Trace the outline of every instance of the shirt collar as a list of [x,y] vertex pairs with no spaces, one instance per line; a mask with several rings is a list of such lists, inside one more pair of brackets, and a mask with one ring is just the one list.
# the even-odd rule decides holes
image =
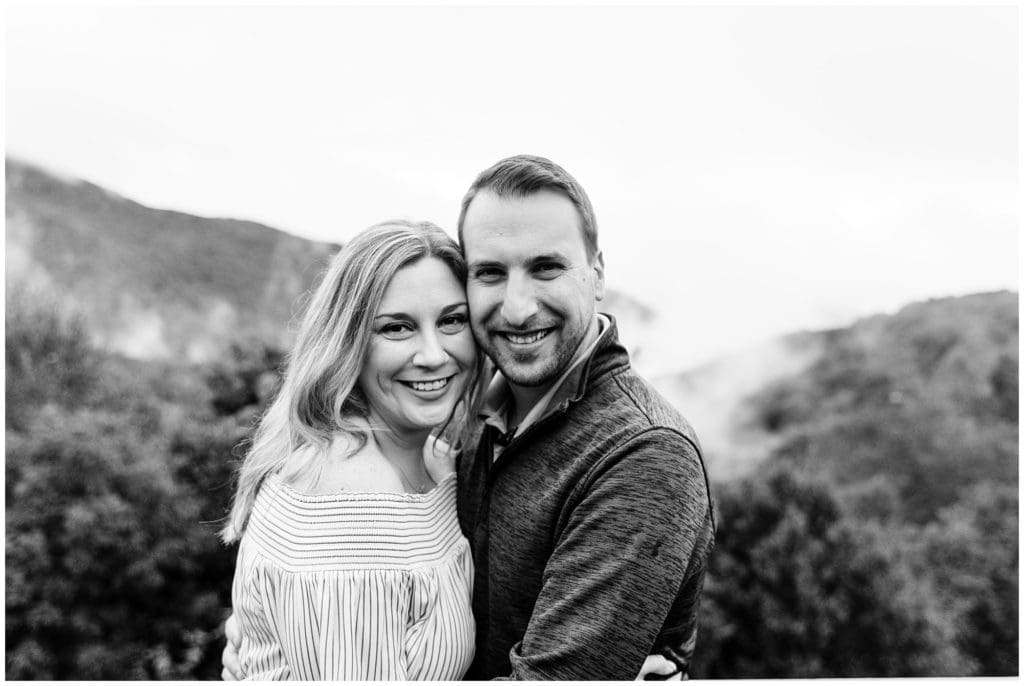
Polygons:
[[[597,334],[577,350],[571,362],[559,377],[529,411],[524,419],[515,430],[513,435],[518,435],[544,417],[550,409],[575,396],[586,366],[584,362],[590,359],[600,340],[610,327],[611,322],[605,315],[597,313]],[[499,370],[495,369],[494,374],[485,392],[479,416],[483,419],[485,424],[495,427],[502,435],[508,435],[510,431],[508,424],[508,412],[511,407],[511,393],[508,382]]]

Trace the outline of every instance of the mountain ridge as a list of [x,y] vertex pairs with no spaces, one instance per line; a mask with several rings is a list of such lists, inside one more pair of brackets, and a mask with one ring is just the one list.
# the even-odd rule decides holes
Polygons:
[[657,377],[652,382],[698,428],[715,477],[733,479],[750,473],[798,432],[825,421],[828,416],[859,412],[862,405],[892,408],[936,404],[952,418],[977,407],[981,417],[999,411],[1015,414],[1019,295],[1013,291],[1002,290],[985,293],[934,298],[904,306],[892,314],[877,314],[859,319],[846,327],[792,333],[689,370]]
[[[312,241],[255,221],[201,216],[149,207],[90,182],[56,174],[23,160],[6,158],[6,195],[7,284],[17,292],[36,291],[56,296],[84,317],[95,344],[138,359],[182,359],[197,363],[215,359],[239,339],[255,339],[279,349],[287,349],[294,337],[293,325],[307,295],[340,244]],[[657,316],[653,309],[629,295],[609,288],[601,308],[614,314],[627,331],[622,340],[637,358],[642,353],[643,333]]]
[[216,357],[233,338],[257,338],[277,347],[286,346],[291,337],[284,323],[291,321],[298,296],[307,291],[338,245],[305,240],[254,221],[200,217],[177,211],[150,208],[89,182],[59,178],[35,166],[7,158],[7,282],[56,295],[85,318],[96,343],[139,359],[176,357],[198,362]]

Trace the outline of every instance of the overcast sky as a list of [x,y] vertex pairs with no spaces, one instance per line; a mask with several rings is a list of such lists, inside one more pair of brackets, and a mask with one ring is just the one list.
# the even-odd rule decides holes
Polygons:
[[102,185],[145,204],[199,214],[253,219],[305,237],[340,242],[372,223],[395,216],[431,219],[454,233],[459,200],[476,173],[503,156],[525,152],[546,156],[565,166],[587,188],[597,212],[609,283],[657,309],[664,324],[658,346],[690,365],[779,333],[839,325],[922,298],[1017,287],[1018,9],[1002,7],[582,7],[237,7],[6,9],[6,142],[8,154]]

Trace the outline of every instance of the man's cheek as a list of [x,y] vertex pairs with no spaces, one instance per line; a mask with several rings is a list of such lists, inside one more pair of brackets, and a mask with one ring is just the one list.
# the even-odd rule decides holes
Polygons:
[[471,289],[467,299],[469,308],[470,323],[474,329],[482,328],[496,306],[492,298],[487,297],[484,293],[477,294],[475,297]]

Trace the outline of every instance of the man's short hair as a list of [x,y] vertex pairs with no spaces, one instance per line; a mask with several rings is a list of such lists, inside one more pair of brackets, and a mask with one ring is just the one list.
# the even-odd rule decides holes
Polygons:
[[464,196],[458,221],[458,237],[460,246],[464,249],[463,228],[465,217],[470,203],[480,190],[488,190],[503,198],[514,197],[524,197],[542,190],[554,191],[568,198],[575,206],[580,218],[580,226],[588,261],[593,261],[599,250],[596,219],[589,197],[576,179],[560,166],[545,158],[531,155],[516,155],[502,160],[480,173]]

